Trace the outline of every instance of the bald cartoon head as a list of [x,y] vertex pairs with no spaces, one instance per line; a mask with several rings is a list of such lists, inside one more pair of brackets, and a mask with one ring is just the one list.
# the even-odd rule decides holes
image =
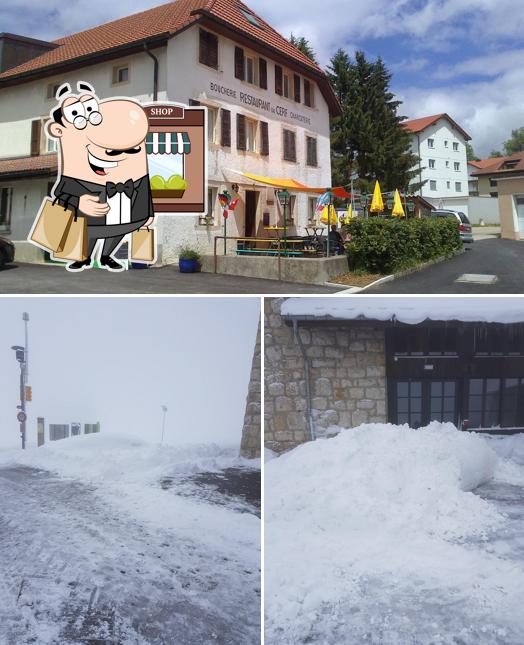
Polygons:
[[141,105],[130,99],[122,98],[111,98],[99,101],[90,85],[84,82],[78,82],[78,94],[73,94],[68,83],[58,88],[57,97],[59,104],[51,113],[51,120],[46,123],[46,130],[49,137],[59,142],[61,154],[61,175],[105,185],[106,181],[123,182],[129,179],[138,180],[148,173],[145,141],[148,130],[148,119]]

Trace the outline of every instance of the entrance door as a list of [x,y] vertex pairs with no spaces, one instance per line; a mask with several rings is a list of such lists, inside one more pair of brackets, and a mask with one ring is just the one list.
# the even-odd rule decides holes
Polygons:
[[245,208],[245,237],[254,237],[256,234],[256,216],[258,200],[258,191],[246,191]]
[[521,239],[524,239],[524,196],[520,196],[515,198],[516,202],[516,206],[518,225]]
[[433,421],[458,423],[458,385],[456,380],[421,380],[412,379],[408,380],[397,380],[392,383],[393,387],[391,405],[391,414],[393,423],[402,424],[406,423],[413,428],[424,426]]

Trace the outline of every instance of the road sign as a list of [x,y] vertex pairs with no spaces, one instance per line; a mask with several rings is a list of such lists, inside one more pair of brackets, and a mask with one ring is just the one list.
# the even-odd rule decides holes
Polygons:
[[25,386],[25,400],[29,402],[32,401],[32,390],[31,386]]
[[17,418],[20,423],[22,423],[26,421],[27,417],[26,413],[24,411],[20,411],[17,415]]

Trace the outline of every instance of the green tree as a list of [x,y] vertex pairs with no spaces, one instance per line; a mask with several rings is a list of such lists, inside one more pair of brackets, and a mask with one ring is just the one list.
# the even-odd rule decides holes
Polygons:
[[509,156],[514,154],[520,152],[524,151],[524,127],[521,127],[511,131],[511,136],[504,144],[504,151],[505,155]]
[[317,58],[315,53],[309,41],[305,37],[301,36],[295,36],[292,32],[289,39],[292,45],[293,45],[314,62],[318,64]]
[[480,159],[475,153],[473,147],[470,143],[466,143],[467,159],[469,161],[480,161]]
[[492,150],[489,156],[489,158],[495,158],[504,156],[502,152],[497,150]]
[[333,120],[331,129],[333,185],[347,185],[353,172],[359,172],[359,188],[368,191],[372,189],[375,179],[380,179],[382,190],[389,191],[397,188],[415,191],[421,186],[417,181],[419,158],[411,152],[411,136],[401,124],[405,118],[397,113],[401,104],[390,90],[391,75],[380,58],[373,62],[367,61],[363,52],[356,52],[354,61],[340,48],[331,59],[327,72],[329,79],[342,107],[342,116]]

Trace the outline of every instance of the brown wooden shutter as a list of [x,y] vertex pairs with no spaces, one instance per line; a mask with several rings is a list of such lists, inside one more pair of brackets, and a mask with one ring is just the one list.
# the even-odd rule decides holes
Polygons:
[[301,79],[299,75],[295,74],[294,75],[294,101],[300,103],[301,101]]
[[235,46],[235,62],[234,66],[235,70],[235,78],[242,80],[244,80],[245,76],[244,51],[241,47]]
[[310,82],[306,79],[304,79],[304,104],[309,107],[312,107],[311,94],[311,86]]
[[218,37],[214,34],[200,28],[199,35],[199,62],[207,66],[218,68]]
[[40,143],[41,139],[41,132],[42,122],[39,120],[33,120],[31,124],[31,145],[30,152],[31,156],[36,156],[40,155],[41,149]]
[[296,148],[295,133],[288,130],[284,130],[284,160],[296,162]]
[[268,127],[268,123],[262,121],[260,122],[261,134],[261,147],[260,154],[264,156],[269,156],[269,140]]
[[237,113],[237,150],[246,150],[246,123],[245,116]]
[[317,140],[312,137],[306,137],[307,149],[307,160],[306,162],[308,166],[318,166],[317,153]]
[[231,147],[231,114],[230,110],[221,109],[221,145],[225,147]]
[[267,61],[263,58],[259,58],[259,82],[260,88],[264,89],[268,89],[267,78]]
[[275,93],[281,96],[282,96],[283,92],[283,71],[281,66],[277,65],[275,65]]

